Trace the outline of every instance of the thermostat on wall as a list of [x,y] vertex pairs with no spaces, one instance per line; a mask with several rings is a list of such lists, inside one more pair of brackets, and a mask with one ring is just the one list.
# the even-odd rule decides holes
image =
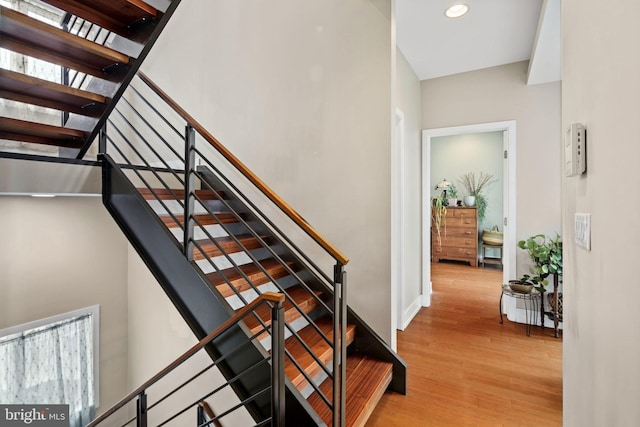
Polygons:
[[585,173],[586,169],[586,129],[581,123],[575,123],[570,125],[565,134],[565,168],[566,176],[573,176]]

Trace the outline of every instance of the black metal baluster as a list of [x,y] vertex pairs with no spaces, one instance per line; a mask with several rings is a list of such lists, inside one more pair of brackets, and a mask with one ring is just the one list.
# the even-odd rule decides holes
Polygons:
[[[61,83],[65,86],[69,86],[69,68],[63,66],[61,67],[62,77],[62,81]],[[72,16],[70,13],[66,13],[63,18],[62,23],[61,21],[62,30],[68,32],[70,31],[69,22]],[[69,116],[69,112],[63,111],[61,115],[61,126],[65,126],[68,120]]]
[[346,383],[347,379],[346,374],[347,362],[346,339],[347,315],[346,288],[347,274],[344,270],[342,264],[340,264],[342,273],[342,277],[340,289],[341,292],[340,297],[341,304],[340,311],[341,328],[340,335],[340,382],[340,426],[346,426]]
[[184,254],[189,261],[192,261],[194,257],[194,245],[193,241],[194,231],[194,221],[192,215],[194,211],[195,199],[193,194],[195,183],[195,130],[191,125],[187,125],[185,131],[185,181],[184,195],[185,199],[184,210],[184,238],[183,242]]
[[136,427],[147,427],[147,405],[146,394],[144,390],[138,396],[137,404],[137,408]]
[[99,133],[98,150],[100,154],[106,154],[107,152],[107,122],[105,122]]
[[285,392],[284,369],[284,325],[285,321],[283,303],[279,301],[272,306],[271,340],[272,358],[272,382],[271,386],[272,400],[272,426],[277,427],[283,427],[285,424]]
[[334,314],[333,347],[333,427],[345,426],[346,416],[345,405],[346,399],[346,349],[344,345],[346,330],[345,311],[346,309],[345,286],[346,273],[344,271],[344,266],[338,262],[334,267]]
[[201,405],[197,406],[197,426],[203,425],[203,424],[207,422],[207,421],[204,414],[204,409]]

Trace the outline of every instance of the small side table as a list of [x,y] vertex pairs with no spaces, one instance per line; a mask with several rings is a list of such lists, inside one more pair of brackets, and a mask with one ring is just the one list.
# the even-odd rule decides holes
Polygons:
[[503,318],[502,303],[504,295],[505,295],[519,299],[524,300],[525,308],[525,331],[527,336],[530,336],[531,330],[531,326],[537,324],[538,313],[539,313],[538,303],[541,299],[541,295],[535,288],[529,293],[522,293],[513,291],[508,284],[502,284],[502,291],[500,299],[500,323],[503,324]]
[[[503,266],[502,260],[503,256],[503,245],[493,245],[482,242],[482,265],[484,269],[485,264],[493,264],[498,265],[502,270]],[[486,252],[487,249],[492,250],[490,249],[497,250],[499,254],[499,257],[487,257]]]

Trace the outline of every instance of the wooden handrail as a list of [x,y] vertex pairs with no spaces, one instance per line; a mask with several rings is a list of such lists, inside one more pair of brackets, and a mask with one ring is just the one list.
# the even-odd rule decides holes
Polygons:
[[201,349],[217,336],[233,326],[252,311],[259,305],[267,301],[284,303],[285,299],[285,295],[281,293],[269,292],[265,292],[256,299],[247,305],[236,311],[236,313],[215,330],[209,334],[142,385],[126,396],[104,413],[86,426],[91,427],[96,425],[103,421],[130,401],[153,385]]
[[251,182],[259,189],[290,218],[310,235],[313,239],[341,264],[345,265],[349,262],[349,258],[327,240],[288,204],[258,177],[244,164],[236,157],[198,122],[181,107],[168,95],[143,73],[139,70],[138,75],[149,87],[185,120],[226,159],[246,177]]

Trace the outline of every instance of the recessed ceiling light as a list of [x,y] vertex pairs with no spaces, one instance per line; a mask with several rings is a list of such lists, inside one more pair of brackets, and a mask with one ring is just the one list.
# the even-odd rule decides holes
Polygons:
[[38,194],[31,194],[32,197],[41,198],[52,198],[57,196],[53,194],[44,194],[40,193]]
[[467,5],[463,4],[456,4],[451,6],[445,11],[445,15],[450,18],[457,18],[462,16],[468,12],[469,8]]

